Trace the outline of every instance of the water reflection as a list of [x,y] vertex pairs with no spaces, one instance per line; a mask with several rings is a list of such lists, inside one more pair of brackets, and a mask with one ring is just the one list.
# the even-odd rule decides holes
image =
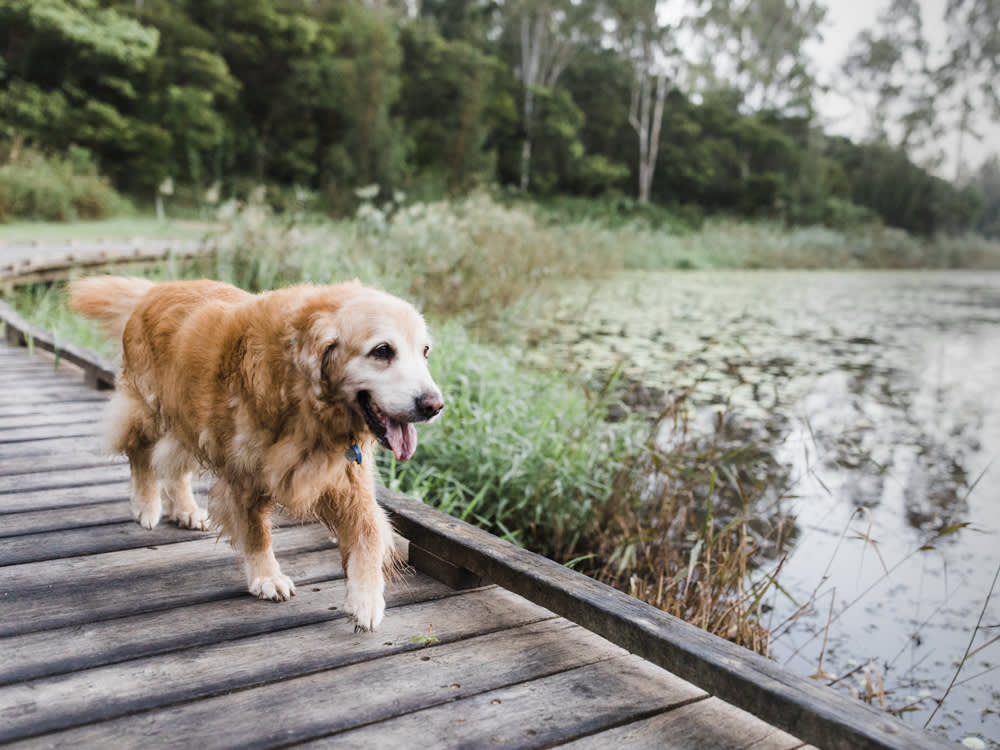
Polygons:
[[[797,603],[818,591],[820,612],[791,621],[775,644],[775,657],[808,674],[816,668],[830,599],[839,615],[829,635],[824,665],[835,674],[849,672],[852,660],[880,659],[900,706],[912,697],[917,721],[934,705],[919,690],[941,691],[965,647],[997,565],[1000,492],[987,467],[1000,453],[1000,405],[996,393],[1000,361],[1000,273],[870,273],[709,272],[624,275],[604,281],[563,284],[533,318],[542,322],[531,334],[527,358],[561,363],[599,379],[621,366],[628,405],[649,409],[682,397],[691,404],[692,430],[761,449],[747,470],[768,473],[774,492],[760,516],[794,515],[798,534],[781,580]],[[1000,735],[994,674],[963,684],[934,719],[942,727]],[[980,651],[962,674],[991,669],[1000,654],[1000,644]],[[797,607],[781,596],[773,602],[772,623],[781,624]],[[936,541],[933,549],[919,550],[934,532],[969,525]],[[1000,602],[992,602],[986,622],[1000,623]],[[997,633],[990,631],[976,637],[982,644]]]

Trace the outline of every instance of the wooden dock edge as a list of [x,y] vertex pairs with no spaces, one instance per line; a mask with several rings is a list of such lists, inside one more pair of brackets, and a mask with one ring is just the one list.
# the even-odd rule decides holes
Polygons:
[[93,250],[78,249],[60,256],[47,257],[39,256],[10,261],[0,264],[0,291],[6,294],[11,292],[15,286],[70,279],[71,274],[83,271],[117,270],[137,267],[147,267],[169,259],[191,259],[211,250],[212,244],[205,241],[185,240],[149,241],[153,246],[145,246],[147,241],[138,238],[124,243],[112,244],[107,247]]
[[[833,750],[893,749],[908,750],[953,747],[951,743],[827,687],[793,673],[770,660],[683,621],[626,594],[546,558],[519,547],[402,494],[380,487],[376,498],[390,514],[397,531],[410,541],[412,565],[459,588],[490,581],[550,610],[810,744]],[[94,388],[114,388],[114,365],[90,349],[56,342],[54,335],[23,319],[8,305],[0,301],[0,316],[8,343],[21,346],[31,345],[58,355],[83,369],[86,382]]]
[[52,333],[26,320],[12,309],[9,304],[0,300],[0,320],[3,324],[6,341],[12,346],[34,347],[51,353],[57,358],[70,362],[83,370],[85,381],[90,387],[101,390],[113,389],[115,380],[114,364],[93,350],[63,342],[59,342]]

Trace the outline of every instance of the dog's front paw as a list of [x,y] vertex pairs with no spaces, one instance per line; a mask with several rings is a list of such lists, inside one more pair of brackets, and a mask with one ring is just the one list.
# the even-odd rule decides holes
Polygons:
[[205,531],[209,530],[209,519],[207,510],[197,507],[189,512],[177,512],[172,515],[171,519],[181,528]]
[[353,616],[355,627],[355,632],[374,632],[383,620],[385,609],[385,602],[383,596],[376,591],[364,590],[359,587],[354,587],[349,584],[345,606],[346,611]]
[[249,586],[250,593],[262,599],[269,599],[275,602],[287,601],[290,597],[295,595],[295,588],[293,582],[288,576],[279,573],[271,577],[258,577],[253,579]]
[[161,513],[160,509],[147,509],[140,510],[133,510],[133,517],[139,525],[148,530],[151,530],[158,525],[160,519]]

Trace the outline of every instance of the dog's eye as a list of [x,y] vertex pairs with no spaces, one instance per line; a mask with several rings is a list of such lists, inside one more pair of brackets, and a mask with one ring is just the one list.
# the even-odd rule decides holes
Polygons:
[[423,355],[425,359],[429,357],[430,350],[430,346],[425,346],[423,349]]
[[395,351],[391,345],[384,343],[378,345],[371,350],[369,354],[373,358],[385,361],[391,361],[395,355]]

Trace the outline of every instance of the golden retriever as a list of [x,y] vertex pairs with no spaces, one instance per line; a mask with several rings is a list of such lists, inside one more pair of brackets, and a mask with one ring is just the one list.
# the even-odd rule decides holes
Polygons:
[[[131,513],[142,527],[152,529],[162,516],[161,485],[167,497],[170,519],[185,528],[207,529],[210,518],[243,558],[250,594],[282,602],[296,593],[292,580],[282,573],[272,551],[270,517],[277,504],[294,518],[317,518],[336,533],[347,579],[346,606],[358,630],[375,630],[384,616],[385,574],[393,559],[392,529],[375,499],[375,443],[380,443],[401,460],[409,460],[418,444],[414,423],[433,419],[445,405],[426,364],[431,345],[424,319],[412,306],[398,298],[355,281],[331,286],[299,286],[253,295],[225,283],[209,281],[155,283],[137,278],[105,276],[81,279],[70,284],[70,308],[99,322],[122,343],[122,365],[109,411],[109,435],[112,451],[127,454],[132,471]],[[200,466],[218,477],[208,496],[210,514],[196,504],[191,491],[191,473]]]

